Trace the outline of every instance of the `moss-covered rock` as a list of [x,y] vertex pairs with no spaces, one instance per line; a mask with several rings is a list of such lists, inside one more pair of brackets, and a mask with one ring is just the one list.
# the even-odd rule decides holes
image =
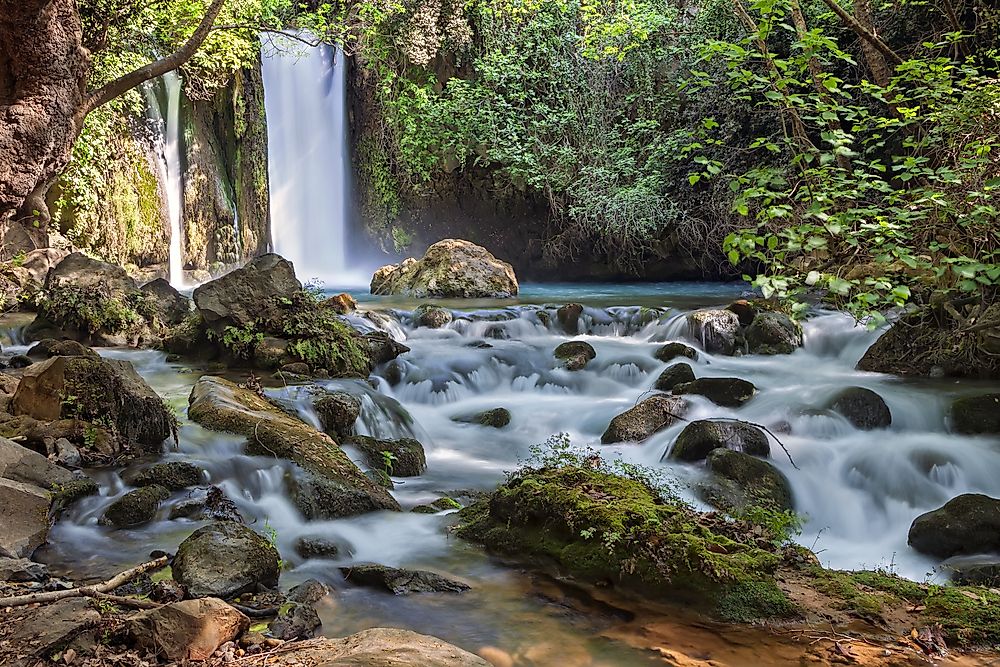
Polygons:
[[469,415],[465,415],[453,418],[456,422],[477,424],[494,428],[503,428],[510,424],[512,416],[508,409],[500,407]]
[[258,586],[273,587],[277,585],[279,573],[279,555],[275,547],[262,536],[244,525],[233,522],[218,522],[198,529],[179,545],[172,567],[173,578],[179,583],[186,586],[191,597],[214,597],[228,599],[247,592],[256,592]]
[[518,294],[518,283],[510,264],[497,259],[485,248],[460,239],[444,239],[430,246],[420,260],[410,258],[397,265],[391,265],[380,268],[373,276],[370,287],[372,294],[401,294],[424,298],[432,297],[445,298],[509,298]]
[[461,509],[462,505],[450,497],[442,497],[429,504],[418,505],[413,507],[410,511],[414,513],[425,514],[435,514],[442,511],[457,510]]
[[167,499],[170,494],[168,489],[159,485],[153,485],[140,488],[127,493],[109,506],[100,519],[100,524],[122,528],[137,526],[151,521],[155,516],[161,502]]
[[919,515],[910,526],[907,542],[917,551],[942,558],[963,554],[991,553],[1000,551],[1000,500],[981,494],[962,494],[952,499],[939,509]]
[[357,501],[349,504],[354,513],[384,509],[399,509],[398,503],[382,488],[376,485],[361,471],[329,436],[282,411],[262,397],[225,379],[214,377],[203,377],[193,388],[189,401],[189,417],[207,428],[247,436],[247,452],[256,455],[281,457],[295,462],[328,484],[350,491],[351,497]]
[[596,358],[596,352],[592,345],[584,341],[568,341],[557,346],[554,351],[554,356],[558,359],[563,362],[563,366],[569,370],[573,371],[582,369],[588,362]]
[[413,311],[413,321],[416,326],[436,329],[445,327],[452,322],[453,317],[451,311],[441,307],[429,304],[423,304]]
[[875,392],[869,389],[861,387],[849,387],[840,391],[830,402],[828,408],[842,415],[855,427],[864,430],[870,430],[890,427],[892,420],[891,413],[883,398]]
[[707,467],[716,477],[716,485],[702,491],[707,501],[723,510],[739,512],[749,507],[759,506],[778,511],[788,511],[794,509],[791,488],[788,481],[780,471],[768,462],[745,453],[725,448],[715,448],[707,456]]
[[137,472],[126,479],[131,486],[141,487],[158,485],[174,491],[201,484],[203,470],[197,466],[188,462],[178,461],[173,461],[154,465]]
[[384,469],[390,475],[403,477],[418,476],[426,470],[426,459],[423,446],[417,440],[410,438],[387,440],[366,436],[353,435],[345,439],[344,444],[355,447],[364,455],[366,463],[371,467]]
[[749,351],[755,354],[790,354],[801,346],[803,339],[801,327],[788,316],[779,312],[761,312],[756,315],[743,334]]
[[751,399],[756,394],[756,388],[751,382],[738,378],[699,378],[692,381],[676,385],[673,389],[673,393],[679,395],[691,394],[704,396],[717,405],[734,408],[739,407]]
[[770,447],[766,434],[758,427],[747,422],[735,421],[700,420],[689,423],[678,436],[668,454],[669,458],[691,462],[703,460],[715,449],[725,448],[756,456],[768,457],[770,453]]
[[1000,392],[986,395],[963,397],[955,400],[952,404],[950,412],[951,427],[957,433],[974,435],[983,434],[1000,434]]
[[681,362],[672,365],[665,369],[658,377],[654,385],[654,389],[661,391],[668,392],[678,385],[696,380],[693,369],[688,363]]
[[324,392],[315,398],[312,404],[315,411],[325,432],[336,438],[343,438],[353,434],[355,424],[361,412],[361,401],[356,397],[344,392]]
[[654,357],[659,360],[665,362],[669,362],[678,357],[682,357],[693,360],[698,359],[698,351],[692,347],[683,343],[677,342],[671,342],[663,345],[654,352]]
[[640,442],[661,430],[679,422],[685,416],[690,404],[683,398],[660,394],[652,396],[613,418],[601,439],[602,444],[612,444],[620,442]]

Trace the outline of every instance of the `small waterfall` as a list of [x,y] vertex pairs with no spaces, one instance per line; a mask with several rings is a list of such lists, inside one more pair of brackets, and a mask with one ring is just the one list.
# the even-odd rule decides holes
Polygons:
[[350,207],[350,171],[347,135],[347,117],[346,60],[342,51],[325,45],[309,48],[287,39],[265,38],[262,66],[268,127],[268,151],[273,251],[293,261],[298,275],[306,279],[319,279],[328,284],[342,285],[349,280],[347,273],[346,233]]
[[[166,192],[168,216],[170,227],[169,252],[169,281],[176,289],[184,286],[181,225],[183,208],[183,179],[181,157],[180,122],[180,101],[182,84],[180,76],[172,70],[155,82],[144,86],[149,113],[159,129],[159,163],[160,179]],[[162,100],[155,87],[161,87]]]

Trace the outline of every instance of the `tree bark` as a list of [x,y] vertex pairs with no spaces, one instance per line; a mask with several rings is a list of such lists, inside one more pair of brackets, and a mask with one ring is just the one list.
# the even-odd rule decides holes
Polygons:
[[[888,86],[890,77],[890,71],[883,54],[868,39],[860,39],[861,47],[874,81],[883,88]],[[867,31],[877,37],[870,0],[854,0],[855,16],[859,24]]]

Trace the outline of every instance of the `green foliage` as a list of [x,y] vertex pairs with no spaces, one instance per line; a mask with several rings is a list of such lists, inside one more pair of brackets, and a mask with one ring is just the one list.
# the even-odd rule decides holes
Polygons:
[[391,476],[393,471],[393,464],[398,458],[392,451],[384,450],[380,452],[382,459],[384,472],[387,476]]
[[223,331],[222,340],[223,345],[238,359],[248,360],[252,358],[258,346],[263,342],[264,334],[256,329],[254,325],[253,324],[242,327],[227,326]]
[[62,285],[58,289],[49,291],[38,298],[37,306],[41,315],[64,328],[72,328],[91,334],[99,332],[130,335],[141,331],[153,315],[153,306],[148,295],[139,291],[123,294],[116,293],[101,285],[82,286],[78,285]]

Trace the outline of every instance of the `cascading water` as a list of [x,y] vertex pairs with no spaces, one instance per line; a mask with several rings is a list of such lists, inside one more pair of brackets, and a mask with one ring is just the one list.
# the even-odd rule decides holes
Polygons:
[[[178,74],[173,71],[145,86],[148,111],[160,131],[158,144],[160,180],[165,190],[170,231],[169,248],[169,282],[177,289],[184,287],[181,226],[183,211],[183,181],[181,157],[180,120],[180,103],[182,83]],[[162,91],[162,103],[158,94],[157,87]]]
[[325,45],[306,47],[289,39],[265,38],[262,66],[268,127],[268,155],[273,247],[275,252],[292,261],[299,276],[306,280],[318,279],[329,285],[345,285],[351,283],[346,250],[351,191],[347,123],[346,59],[342,51]]

